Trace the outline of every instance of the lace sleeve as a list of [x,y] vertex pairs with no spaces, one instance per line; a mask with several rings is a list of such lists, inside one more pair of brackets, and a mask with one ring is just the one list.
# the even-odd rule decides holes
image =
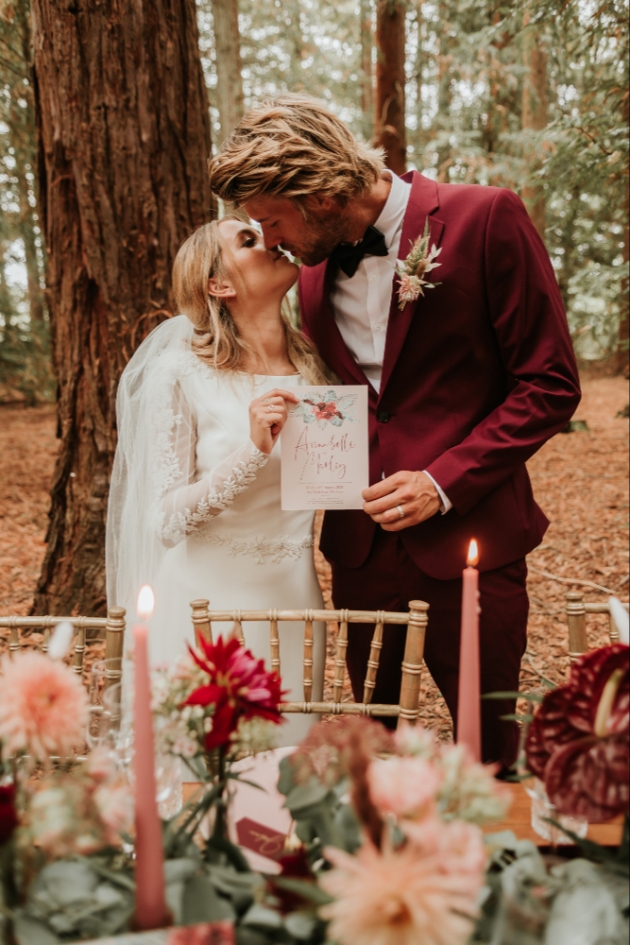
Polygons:
[[163,544],[172,547],[197,530],[206,522],[228,508],[256,477],[259,470],[267,463],[269,456],[261,451],[250,441],[236,450],[213,469],[209,475],[195,481],[196,423],[179,384],[174,391],[169,425],[161,425],[163,430],[169,429],[168,435],[162,434],[160,459],[156,466],[160,499],[158,516],[159,520],[158,535]]

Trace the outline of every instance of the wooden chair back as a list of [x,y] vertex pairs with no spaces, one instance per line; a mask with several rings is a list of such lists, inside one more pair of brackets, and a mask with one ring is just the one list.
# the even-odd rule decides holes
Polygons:
[[[303,701],[286,702],[281,708],[284,713],[350,714],[357,715],[397,717],[413,724],[418,720],[419,712],[421,674],[429,605],[421,601],[410,601],[408,613],[379,611],[331,610],[309,610],[211,611],[208,599],[191,601],[193,627],[197,644],[200,636],[212,642],[212,623],[223,622],[232,623],[232,632],[246,646],[246,637],[242,624],[249,622],[268,622],[272,670],[281,674],[280,644],[278,623],[290,621],[304,623],[303,676]],[[394,705],[372,703],[372,699],[380,658],[385,625],[401,625],[407,627],[399,704]],[[374,625],[361,703],[341,702],[348,641],[348,626],[351,622]],[[339,627],[334,660],[333,701],[312,702],[313,674],[313,626],[315,622],[337,622]]]
[[86,632],[90,630],[97,631],[101,639],[105,639],[105,658],[122,659],[125,628],[125,609],[120,607],[111,607],[106,618],[94,618],[82,616],[35,616],[31,617],[13,616],[0,616],[0,629],[9,629],[9,644],[8,648],[10,657],[21,651],[20,631],[33,630],[44,633],[40,649],[47,654],[51,633],[59,623],[68,622],[73,625],[75,632],[73,650],[73,668],[78,675],[82,675],[86,642]]
[[[569,658],[572,663],[589,649],[586,614],[609,614],[609,637],[611,643],[619,642],[619,636],[616,625],[611,614],[608,602],[588,602],[584,600],[584,595],[578,591],[573,591],[566,594],[566,611],[568,627],[569,649]],[[624,607],[628,609],[628,602],[623,602]]]

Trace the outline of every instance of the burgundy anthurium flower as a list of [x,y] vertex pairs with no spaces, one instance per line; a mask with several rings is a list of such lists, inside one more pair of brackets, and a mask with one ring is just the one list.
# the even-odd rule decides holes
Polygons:
[[18,824],[19,820],[15,804],[15,787],[11,785],[0,786],[0,846],[9,840]]
[[616,644],[585,653],[573,666],[567,683],[546,695],[530,726],[526,743],[526,754],[529,769],[543,781],[549,798],[560,813],[587,818],[590,822],[603,822],[627,811],[630,796],[628,767],[629,747],[630,663],[628,646]]
[[[301,846],[297,850],[285,853],[277,859],[281,867],[280,878],[298,879],[307,882],[315,882],[305,847]],[[281,884],[277,884],[275,876],[268,876],[266,888],[277,900],[281,914],[286,915],[293,911],[297,911],[309,904],[300,893],[284,889]]]
[[263,660],[258,660],[234,638],[225,641],[220,636],[215,645],[202,639],[201,644],[205,659],[191,648],[191,654],[196,663],[209,677],[209,682],[193,691],[183,704],[215,707],[212,719],[212,727],[205,737],[205,747],[207,751],[229,744],[241,718],[248,719],[259,717],[278,723],[284,721],[279,709],[284,693],[281,689],[281,681],[276,672],[267,672]]

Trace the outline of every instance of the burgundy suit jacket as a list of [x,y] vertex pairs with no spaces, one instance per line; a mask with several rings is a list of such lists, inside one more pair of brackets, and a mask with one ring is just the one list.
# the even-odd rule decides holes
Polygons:
[[[328,302],[335,274],[328,262],[300,269],[299,294],[303,328],[343,383],[369,385],[370,483],[401,470],[427,470],[454,504],[450,511],[398,532],[407,551],[420,569],[436,579],[453,579],[461,574],[471,537],[480,544],[480,569],[490,570],[522,558],[540,542],[549,522],[535,501],[524,462],[567,423],[580,400],[579,378],[563,306],[548,254],[520,199],[508,189],[470,185],[439,184],[413,171],[403,178],[413,184],[403,225],[399,256],[405,257],[411,242],[422,233],[428,217],[432,243],[441,246],[440,267],[430,274],[439,284],[399,311],[396,275],[389,317],[380,394],[373,389],[344,344]],[[355,510],[326,512],[320,545],[327,559],[346,567],[359,567],[369,554],[376,526],[366,512]]]

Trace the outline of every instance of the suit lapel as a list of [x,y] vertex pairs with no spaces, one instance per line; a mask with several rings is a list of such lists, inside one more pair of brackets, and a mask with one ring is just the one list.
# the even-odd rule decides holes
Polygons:
[[[369,382],[347,348],[336,323],[330,301],[335,274],[333,265],[327,260],[309,271],[309,283],[304,298],[311,302],[315,303],[308,316],[309,333],[323,359],[333,371],[341,376],[349,375],[358,384],[365,385]],[[370,384],[370,394],[376,395]]]
[[[430,215],[439,207],[437,186],[435,182],[415,172],[402,177],[406,180],[411,179],[412,187],[404,219],[398,256],[403,260],[408,254],[411,244],[424,230],[425,220],[429,220],[430,245],[439,246],[444,226],[443,222]],[[395,274],[393,282],[393,290],[388,322],[380,395],[382,397],[402,348],[413,318],[418,317],[426,297],[420,296],[418,300],[406,304],[403,310],[398,309],[398,297],[399,277]]]

